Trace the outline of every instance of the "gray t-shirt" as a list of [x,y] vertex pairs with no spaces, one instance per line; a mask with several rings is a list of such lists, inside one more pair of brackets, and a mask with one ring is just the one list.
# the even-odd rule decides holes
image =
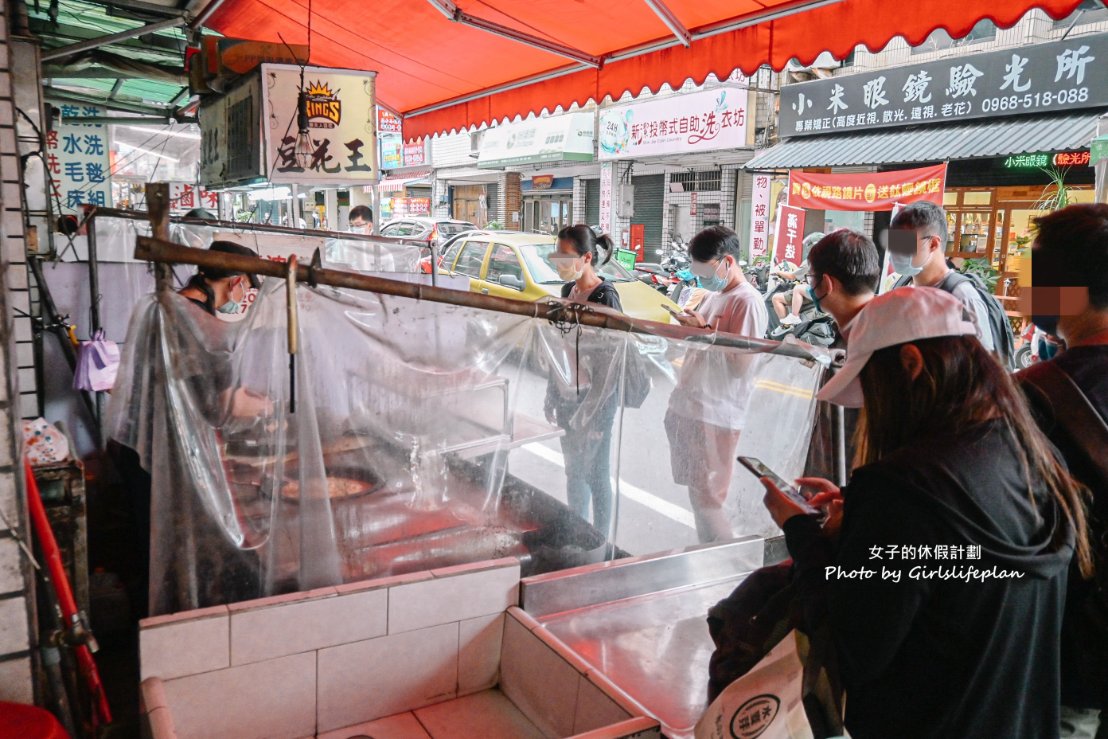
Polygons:
[[983,346],[990,352],[995,351],[994,340],[989,318],[988,309],[977,290],[970,282],[964,282],[956,287],[950,292],[966,306],[974,323],[977,327],[977,334]]

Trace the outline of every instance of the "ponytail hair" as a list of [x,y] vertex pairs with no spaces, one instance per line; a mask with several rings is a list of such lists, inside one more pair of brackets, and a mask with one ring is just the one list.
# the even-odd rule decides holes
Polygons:
[[606,234],[599,235],[589,226],[582,224],[562,228],[557,235],[557,239],[570,244],[579,256],[592,255],[592,264],[595,269],[608,263],[614,254],[614,244],[611,238]]

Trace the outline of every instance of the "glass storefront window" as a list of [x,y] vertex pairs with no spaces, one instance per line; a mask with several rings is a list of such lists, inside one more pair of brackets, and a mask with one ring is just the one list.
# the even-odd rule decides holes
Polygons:
[[989,205],[992,201],[992,191],[968,191],[963,193],[963,199],[962,204],[966,206],[976,206]]

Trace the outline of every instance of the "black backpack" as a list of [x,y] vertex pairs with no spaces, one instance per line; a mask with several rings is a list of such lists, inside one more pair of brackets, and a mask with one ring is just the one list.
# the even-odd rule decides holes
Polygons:
[[[1016,370],[1015,359],[1015,339],[1012,327],[1004,308],[993,294],[989,292],[986,286],[978,275],[962,273],[952,269],[936,287],[951,293],[961,284],[968,282],[974,287],[987,310],[989,327],[992,335],[994,351],[1002,365],[1012,371]],[[903,277],[895,284],[897,288],[910,284],[911,278]]]

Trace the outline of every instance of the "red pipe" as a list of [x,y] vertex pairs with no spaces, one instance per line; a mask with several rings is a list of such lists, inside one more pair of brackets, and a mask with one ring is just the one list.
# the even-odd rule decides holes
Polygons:
[[[63,628],[73,629],[81,626],[81,619],[62,560],[61,553],[51,528],[30,464],[24,459],[28,504],[31,520],[63,617]],[[79,643],[73,646],[79,669],[86,683],[94,704],[93,725],[110,724],[112,719],[109,704],[94,660],[87,644]]]

